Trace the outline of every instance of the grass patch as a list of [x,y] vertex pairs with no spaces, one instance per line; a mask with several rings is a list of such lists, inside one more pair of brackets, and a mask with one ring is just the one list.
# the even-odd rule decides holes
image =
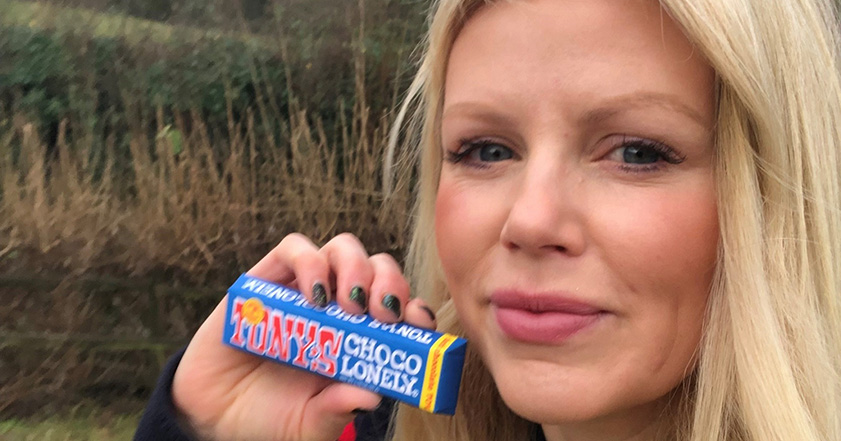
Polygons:
[[7,441],[106,441],[128,440],[132,438],[141,414],[125,415],[111,415],[103,411],[95,411],[83,416],[53,417],[40,421],[14,420],[0,421],[0,439]]
[[253,35],[243,35],[211,29],[205,29],[182,25],[173,26],[165,23],[132,17],[122,14],[93,11],[88,9],[67,7],[44,3],[9,0],[4,0],[0,5],[0,24],[8,26],[25,26],[36,29],[53,29],[59,32],[77,33],[81,30],[94,37],[119,38],[131,44],[142,44],[150,41],[160,44],[166,44],[173,41],[182,42],[193,42],[203,40],[216,40],[223,37],[239,41],[257,48],[273,48],[272,42],[264,41]]

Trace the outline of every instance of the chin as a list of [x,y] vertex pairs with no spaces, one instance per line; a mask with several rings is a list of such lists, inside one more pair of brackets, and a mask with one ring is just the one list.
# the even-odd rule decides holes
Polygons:
[[[597,419],[611,412],[610,406],[598,397],[603,395],[588,388],[575,388],[558,384],[550,385],[542,384],[538,381],[524,381],[523,376],[509,375],[505,378],[494,378],[501,397],[507,406],[516,414],[530,421],[545,424],[558,424],[580,422]],[[585,392],[584,389],[590,389],[590,393]]]

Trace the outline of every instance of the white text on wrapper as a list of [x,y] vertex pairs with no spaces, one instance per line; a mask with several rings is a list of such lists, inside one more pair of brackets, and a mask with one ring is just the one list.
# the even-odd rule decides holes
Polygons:
[[342,361],[341,375],[371,384],[375,384],[405,395],[417,397],[419,393],[415,387],[418,380],[417,376],[423,365],[423,360],[416,354],[407,354],[405,350],[398,349],[394,350],[385,343],[380,343],[371,338],[352,333],[347,336],[344,345],[344,353]]

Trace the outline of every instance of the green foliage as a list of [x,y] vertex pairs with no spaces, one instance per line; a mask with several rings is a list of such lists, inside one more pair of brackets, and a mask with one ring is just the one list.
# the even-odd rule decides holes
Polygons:
[[[154,4],[142,2],[112,2],[108,13],[13,0],[0,8],[0,80],[0,109],[8,114],[24,114],[39,130],[40,137],[49,144],[55,143],[61,121],[69,123],[68,135],[76,139],[88,139],[101,150],[110,136],[116,149],[127,151],[127,133],[141,131],[153,139],[160,129],[152,116],[162,110],[168,123],[174,123],[177,114],[196,114],[211,128],[212,136],[228,137],[229,123],[242,122],[250,111],[256,113],[256,130],[261,133],[280,133],[279,121],[287,119],[292,97],[296,108],[304,108],[324,121],[328,138],[333,140],[341,106],[348,112],[357,99],[364,99],[375,115],[387,111],[394,103],[394,92],[408,81],[406,62],[410,42],[417,38],[421,17],[417,12],[406,17],[407,11],[418,11],[418,4],[389,0],[370,1],[364,20],[377,26],[360,27],[360,9],[354,1],[337,6],[333,1],[312,0],[275,3],[257,1],[242,5],[267,14],[253,20],[259,34],[242,27],[237,32],[167,24],[114,14],[144,4],[148,11],[132,15],[150,18],[166,18]],[[356,74],[361,59],[367,84],[365,96],[357,96]],[[172,4],[175,13],[208,1],[178,1]],[[217,0],[215,16],[221,21],[231,6]],[[195,19],[191,25],[208,23]],[[281,56],[284,43],[289,51]]]
[[180,130],[174,129],[171,125],[167,125],[159,132],[156,138],[158,140],[167,140],[172,149],[172,153],[175,157],[183,152],[183,138]]
[[[263,91],[263,98],[279,102],[279,108],[285,108],[284,65],[278,57],[242,42],[227,39],[189,44],[130,46],[120,39],[79,35],[59,35],[48,31],[23,27],[0,28],[0,58],[4,61],[0,70],[0,96],[7,110],[25,114],[46,134],[53,133],[63,119],[70,120],[76,130],[87,129],[106,135],[125,133],[132,122],[126,113],[128,108],[153,110],[160,107],[170,112],[196,111],[211,125],[226,127],[227,111],[229,105],[235,117],[254,105],[257,91]],[[275,95],[265,96],[265,81],[274,84]]]
[[71,81],[72,72],[67,54],[62,49],[62,42],[55,36],[43,34],[35,34],[24,28],[8,28],[0,32],[0,58],[4,61],[0,69],[0,95],[5,103],[14,103],[16,97],[18,106],[29,111],[40,121],[56,120],[67,111],[68,103],[67,86]]

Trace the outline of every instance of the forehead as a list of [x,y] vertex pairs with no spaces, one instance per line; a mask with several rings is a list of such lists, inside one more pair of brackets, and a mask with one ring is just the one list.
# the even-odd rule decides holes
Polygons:
[[563,109],[567,103],[593,102],[602,97],[628,97],[636,94],[678,98],[675,104],[694,108],[698,114],[708,114],[712,104],[713,72],[673,20],[655,0],[535,0],[529,1],[500,2],[479,8],[466,22],[456,38],[448,61],[444,100],[445,110],[450,105],[465,101],[489,101],[512,108],[543,105]]

